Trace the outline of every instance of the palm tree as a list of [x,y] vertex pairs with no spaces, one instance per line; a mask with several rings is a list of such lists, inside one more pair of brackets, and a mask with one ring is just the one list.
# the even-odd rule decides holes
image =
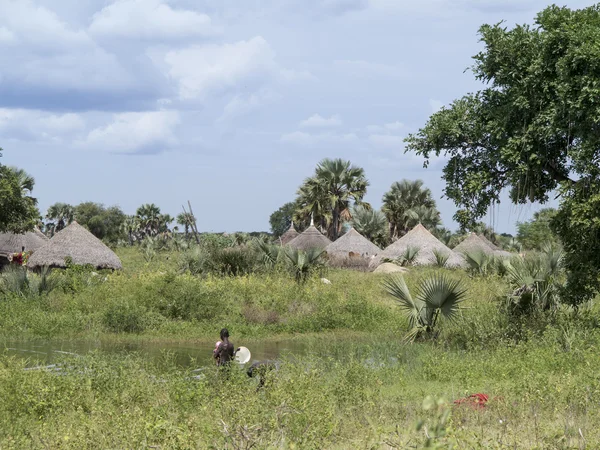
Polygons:
[[139,230],[139,222],[136,216],[126,216],[126,217],[121,226],[122,231],[128,235],[129,246],[132,246],[135,238]]
[[407,315],[411,330],[407,336],[408,340],[414,341],[417,337],[425,335],[436,337],[435,328],[440,315],[448,320],[454,320],[458,317],[460,310],[459,304],[466,298],[466,290],[462,287],[461,282],[441,274],[437,274],[424,279],[420,284],[418,294],[413,298],[402,276],[390,277],[384,281],[384,287],[387,291],[397,302],[399,306]]
[[377,245],[382,248],[386,247],[389,240],[388,228],[389,228],[387,220],[382,211],[367,208],[361,205],[358,205],[352,208],[352,218],[350,222],[353,228],[362,235]]
[[184,227],[186,240],[189,236],[189,231],[195,222],[195,218],[192,214],[188,212],[184,212],[179,214],[176,219],[178,224],[182,225]]
[[65,226],[73,222],[75,212],[74,207],[68,204],[59,202],[49,207],[46,215],[46,219],[55,221],[55,226],[53,232],[57,232],[65,228]]
[[420,223],[428,229],[433,229],[441,224],[440,214],[432,197],[431,191],[423,186],[423,181],[419,180],[414,181],[406,180],[393,183],[389,191],[384,194],[382,210],[386,216],[390,224],[390,237],[397,238],[405,234],[416,225]]
[[19,181],[19,184],[24,194],[30,196],[33,190],[35,183],[35,179],[24,170],[14,167],[10,167],[10,170],[15,174]]
[[324,159],[318,164],[313,177],[307,179],[298,191],[299,201],[302,212],[314,214],[316,218],[321,219],[322,225],[326,224],[329,236],[334,240],[338,238],[343,220],[348,220],[352,217],[350,211],[351,201],[355,204],[361,204],[369,184],[365,176],[363,169],[352,165],[350,161],[346,161],[339,159]]

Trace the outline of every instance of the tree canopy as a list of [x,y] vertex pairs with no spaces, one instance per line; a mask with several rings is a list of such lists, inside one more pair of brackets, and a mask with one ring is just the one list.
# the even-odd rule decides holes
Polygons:
[[293,218],[298,206],[295,202],[288,202],[272,213],[269,219],[271,231],[276,237],[280,237],[290,228]]
[[[0,232],[10,232],[19,233],[32,230],[38,222],[39,216],[39,211],[37,208],[37,200],[30,196],[36,181],[22,169],[8,167],[0,164]],[[2,148],[0,148],[0,158],[2,155]]]
[[[425,165],[432,156],[444,155],[448,160],[442,174],[446,184],[445,194],[460,207],[454,218],[464,227],[482,217],[491,205],[499,202],[501,192],[508,188],[513,203],[546,202],[554,191],[559,191],[562,199],[558,214],[551,223],[566,249],[565,262],[570,274],[564,296],[566,301],[576,305],[590,297],[599,286],[597,273],[600,266],[600,227],[598,215],[600,191],[600,54],[600,5],[578,10],[550,6],[538,14],[534,26],[522,25],[509,29],[502,24],[481,26],[480,33],[484,48],[474,59],[473,74],[485,84],[481,90],[457,100],[432,116],[423,128],[406,139],[407,149],[425,157]],[[582,256],[593,254],[592,258],[582,261]]]
[[517,223],[517,236],[518,242],[522,245],[524,249],[542,249],[547,244],[558,244],[558,239],[551,229],[550,224],[552,220],[557,214],[557,210],[553,208],[545,208],[536,212],[531,220]]

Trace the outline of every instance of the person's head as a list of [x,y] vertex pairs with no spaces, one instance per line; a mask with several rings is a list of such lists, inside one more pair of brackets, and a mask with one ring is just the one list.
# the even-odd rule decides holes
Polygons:
[[224,340],[229,338],[229,331],[225,328],[223,328],[220,333],[220,336],[221,340]]

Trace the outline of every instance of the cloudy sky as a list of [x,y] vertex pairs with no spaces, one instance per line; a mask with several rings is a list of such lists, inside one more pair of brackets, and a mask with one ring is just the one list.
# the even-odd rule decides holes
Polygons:
[[[529,22],[547,3],[535,0],[91,0],[0,0],[0,146],[5,150],[1,163],[23,167],[37,179],[35,193],[43,212],[55,201],[76,204],[86,200],[121,206],[126,213],[133,213],[139,204],[153,202],[172,215],[181,212],[181,205],[190,199],[203,231],[269,230],[268,215],[293,197],[298,186],[322,158],[343,157],[364,168],[371,184],[366,200],[379,208],[382,195],[395,180],[423,178],[437,199],[445,225],[453,229],[454,204],[442,198],[441,163],[424,170],[420,159],[403,151],[403,137],[424,125],[432,111],[479,87],[466,70],[479,47],[477,32],[480,25],[505,20],[508,25]],[[513,232],[515,221],[528,219],[539,206],[513,207],[506,203],[496,208],[485,221],[499,232]],[[585,7],[590,2],[568,1],[569,7]]]

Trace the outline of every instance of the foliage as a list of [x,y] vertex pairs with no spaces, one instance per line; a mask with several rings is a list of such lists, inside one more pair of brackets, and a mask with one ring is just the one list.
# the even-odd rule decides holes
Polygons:
[[497,259],[494,255],[487,254],[480,250],[473,251],[467,252],[463,255],[468,265],[468,269],[470,273],[481,276],[494,275],[498,264]]
[[550,6],[537,15],[534,28],[525,24],[508,30],[503,24],[481,26],[480,33],[485,49],[476,56],[473,71],[476,78],[487,85],[484,89],[455,101],[448,107],[434,114],[424,128],[407,138],[407,149],[425,157],[444,154],[448,161],[443,171],[446,184],[445,194],[461,208],[454,217],[463,227],[485,215],[490,205],[499,202],[501,192],[510,188],[511,201],[522,204],[531,201],[547,202],[550,192],[560,188],[562,198],[558,215],[551,225],[566,250],[565,264],[569,271],[566,296],[571,304],[576,305],[592,297],[600,285],[597,275],[600,264],[600,245],[596,228],[600,170],[598,163],[600,140],[597,130],[598,109],[596,100],[600,94],[600,35],[597,31],[600,26],[600,7],[594,6],[579,10]]
[[530,221],[517,223],[517,239],[524,249],[533,250],[540,250],[544,245],[549,243],[555,245],[559,243],[556,236],[549,225],[558,212],[553,208],[545,208],[534,213],[533,217]]
[[420,251],[419,247],[408,246],[402,255],[395,260],[389,261],[404,267],[407,266],[413,266]]
[[423,279],[420,284],[418,294],[413,298],[402,275],[389,277],[384,282],[384,288],[397,302],[399,306],[408,318],[410,330],[407,339],[413,341],[422,336],[437,337],[436,326],[440,314],[447,320],[456,320],[459,314],[459,304],[465,299],[466,293],[459,280],[452,279],[445,275],[438,274]]
[[39,216],[39,212],[36,206],[37,200],[30,196],[34,183],[34,179],[21,170],[0,165],[0,232],[22,232],[32,230],[36,224]]
[[312,248],[305,251],[287,247],[284,250],[285,255],[291,264],[291,270],[297,282],[305,282],[315,271],[321,267],[321,257],[323,253],[323,249]]
[[437,249],[434,249],[433,252],[434,255],[433,258],[434,265],[441,268],[446,267],[448,260],[450,257],[450,253],[448,252],[441,251]]
[[27,269],[23,266],[11,265],[4,269],[0,276],[0,292],[6,295],[13,295],[25,298],[33,296],[36,297],[49,293],[58,287],[59,282],[57,278],[51,275],[51,270],[47,267],[42,268],[39,274],[28,273]]
[[563,286],[563,254],[562,250],[548,244],[540,254],[529,255],[525,258],[514,258],[510,261],[505,262],[507,277],[513,290],[508,297],[508,309],[511,314],[529,314],[533,312],[556,310],[560,302],[559,294]]
[[351,165],[351,162],[340,159],[324,159],[318,164],[312,177],[306,179],[298,190],[296,202],[298,206],[297,213],[300,221],[313,216],[315,221],[328,230],[327,234],[332,240],[336,240],[340,233],[343,221],[351,219],[350,208],[353,204],[361,204],[369,184],[362,168]]
[[154,237],[162,233],[167,233],[169,230],[169,225],[174,219],[167,214],[162,214],[160,208],[154,204],[145,204],[137,208],[135,218],[136,224],[134,232],[137,234],[137,239],[140,240],[147,236]]
[[423,186],[423,182],[420,180],[413,181],[404,180],[393,183],[389,191],[384,194],[382,210],[389,222],[390,234],[391,238],[397,238],[402,236],[415,226],[420,223],[428,229],[433,229],[441,224],[440,214],[432,197],[431,191]]
[[58,202],[54,204],[49,207],[46,215],[46,219],[54,222],[52,222],[47,224],[47,227],[51,230],[51,234],[62,230],[68,225],[73,222],[75,215],[75,210],[73,206],[65,203]]
[[353,207],[351,212],[352,218],[350,222],[351,226],[359,233],[372,242],[381,248],[385,248],[389,244],[388,223],[386,217],[381,211],[366,207],[361,205],[358,205]]
[[[294,219],[294,216],[298,207],[296,202],[288,202],[282,206],[276,211],[271,214],[269,220],[271,231],[276,238],[280,237],[289,229]],[[302,231],[302,229],[307,227],[301,227],[296,231]],[[296,222],[296,226],[301,225]]]
[[74,207],[74,218],[80,225],[84,226],[95,236],[99,239],[115,244],[124,237],[123,228],[123,223],[125,222],[126,216],[118,206],[114,206],[106,208],[102,204],[91,202],[84,202]]

